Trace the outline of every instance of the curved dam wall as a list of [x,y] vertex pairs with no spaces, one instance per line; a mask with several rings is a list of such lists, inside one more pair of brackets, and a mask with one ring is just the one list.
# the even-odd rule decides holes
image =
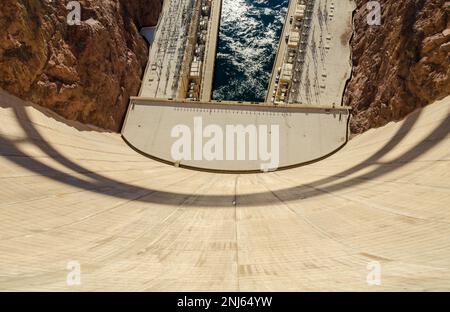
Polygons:
[[[450,190],[450,98],[418,110],[403,121],[372,130],[350,140],[343,149],[323,161],[308,166],[264,174],[223,174],[193,171],[166,165],[143,156],[130,149],[116,133],[101,132],[85,125],[68,121],[0,91],[0,220],[0,290],[33,291],[350,291],[423,291],[450,290]],[[82,285],[67,286],[67,263],[72,260],[81,263]],[[367,284],[368,264],[376,261],[381,265],[382,281],[380,286]]]
[[318,160],[331,154],[343,146],[347,141],[349,112],[348,108],[334,108],[299,106],[294,105],[284,106],[271,106],[263,104],[223,103],[201,103],[134,98],[131,102],[122,132],[122,136],[132,147],[145,154],[176,165],[200,169],[222,171],[269,171],[303,164]]

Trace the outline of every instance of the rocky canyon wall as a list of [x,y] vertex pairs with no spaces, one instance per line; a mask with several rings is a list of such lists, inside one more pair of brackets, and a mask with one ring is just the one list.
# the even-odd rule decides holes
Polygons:
[[72,10],[65,8],[70,0],[2,0],[0,14],[0,87],[22,98],[51,109],[64,117],[115,131],[119,131],[130,96],[138,93],[142,73],[147,61],[148,47],[138,32],[140,27],[156,25],[163,0],[81,0],[81,25],[68,26],[67,17]]
[[391,121],[399,120],[414,110],[450,94],[450,26],[449,21],[450,1],[440,0],[380,0],[382,17],[380,26],[370,26],[367,22],[367,0],[357,0],[358,9],[354,17],[355,31],[352,43],[353,55],[353,69],[352,78],[348,85],[344,101],[354,108],[351,126],[352,133],[359,133],[371,128],[381,126]]

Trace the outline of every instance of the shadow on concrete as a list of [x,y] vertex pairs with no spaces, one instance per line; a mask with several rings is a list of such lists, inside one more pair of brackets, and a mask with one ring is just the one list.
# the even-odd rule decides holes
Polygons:
[[[331,176],[308,183],[273,191],[263,191],[251,194],[239,195],[237,201],[239,206],[239,197],[245,198],[246,206],[263,206],[278,202],[281,198],[284,202],[314,197],[354,187],[367,181],[384,175],[400,168],[431,149],[446,137],[450,130],[450,118],[449,114],[437,125],[429,136],[396,158],[386,163],[378,163],[382,157],[392,150],[405,138],[419,118],[421,111],[417,111],[407,117],[393,137],[380,149],[368,158],[348,169]],[[43,152],[63,166],[87,178],[86,180],[51,167],[35,158],[31,157],[23,152],[17,147],[17,143],[0,135],[0,155],[19,166],[37,174],[45,176],[57,182],[69,185],[84,190],[120,198],[129,199],[134,194],[142,194],[131,200],[143,202],[170,205],[177,201],[184,201],[193,195],[174,192],[156,190],[140,187],[109,178],[87,169],[70,160],[59,152],[43,138],[30,119],[24,106],[14,105],[9,107],[14,110],[17,120],[27,137],[27,141],[33,144]],[[211,202],[217,206],[234,206],[232,202],[237,199],[230,195],[196,195],[196,206],[211,206]],[[373,170],[349,179],[347,177],[373,165],[377,165]],[[155,192],[163,196],[152,196]],[[276,196],[266,196],[275,192]],[[291,183],[296,183],[292,179]],[[231,204],[222,204],[227,202]]]
[[[82,123],[78,121],[70,121],[47,108],[31,103],[32,102],[21,101],[21,104],[17,103],[19,99],[14,96],[7,93],[0,88],[0,108],[12,108],[15,110],[17,118],[20,118],[21,114],[19,108],[25,106],[32,107],[47,117],[59,122],[66,124],[80,131],[91,131],[105,133],[115,133],[112,131],[108,130],[91,125],[87,125]],[[4,103],[3,100],[7,100],[7,104]],[[28,116],[23,116],[26,118]]]

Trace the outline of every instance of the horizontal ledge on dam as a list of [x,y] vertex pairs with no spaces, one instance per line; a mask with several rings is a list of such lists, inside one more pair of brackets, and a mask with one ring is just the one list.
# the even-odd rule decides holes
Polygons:
[[192,101],[184,99],[162,99],[142,97],[130,97],[130,104],[149,105],[166,105],[171,106],[178,105],[181,107],[179,108],[197,106],[203,108],[227,108],[231,109],[236,108],[240,108],[271,109],[278,110],[276,109],[299,110],[318,110],[326,112],[331,112],[335,111],[340,112],[349,112],[353,109],[349,106],[318,105],[300,104],[302,103],[294,104],[280,104],[276,105],[265,102],[255,102],[233,101],[210,101],[206,102],[198,101]]

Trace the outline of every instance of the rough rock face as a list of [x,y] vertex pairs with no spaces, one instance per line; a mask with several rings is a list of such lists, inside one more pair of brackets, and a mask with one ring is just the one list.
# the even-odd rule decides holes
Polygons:
[[357,0],[358,10],[355,15],[355,32],[352,44],[353,48],[353,69],[352,78],[347,87],[345,102],[350,104],[354,109],[354,117],[351,124],[352,132],[359,133],[373,127],[379,127],[391,121],[400,119],[417,108],[421,107],[450,94],[450,23],[449,19],[450,1],[440,0],[380,0],[382,11],[382,22],[380,26],[369,26],[367,22],[367,0]]
[[138,32],[139,27],[155,25],[161,8],[162,0],[86,0],[78,1],[81,5],[81,25],[68,25],[67,16],[70,11],[66,7],[70,0],[2,0],[0,14],[0,87],[22,98],[51,109],[64,117],[116,131],[120,128],[127,105],[129,96],[137,94],[143,69],[147,61],[148,48]]

